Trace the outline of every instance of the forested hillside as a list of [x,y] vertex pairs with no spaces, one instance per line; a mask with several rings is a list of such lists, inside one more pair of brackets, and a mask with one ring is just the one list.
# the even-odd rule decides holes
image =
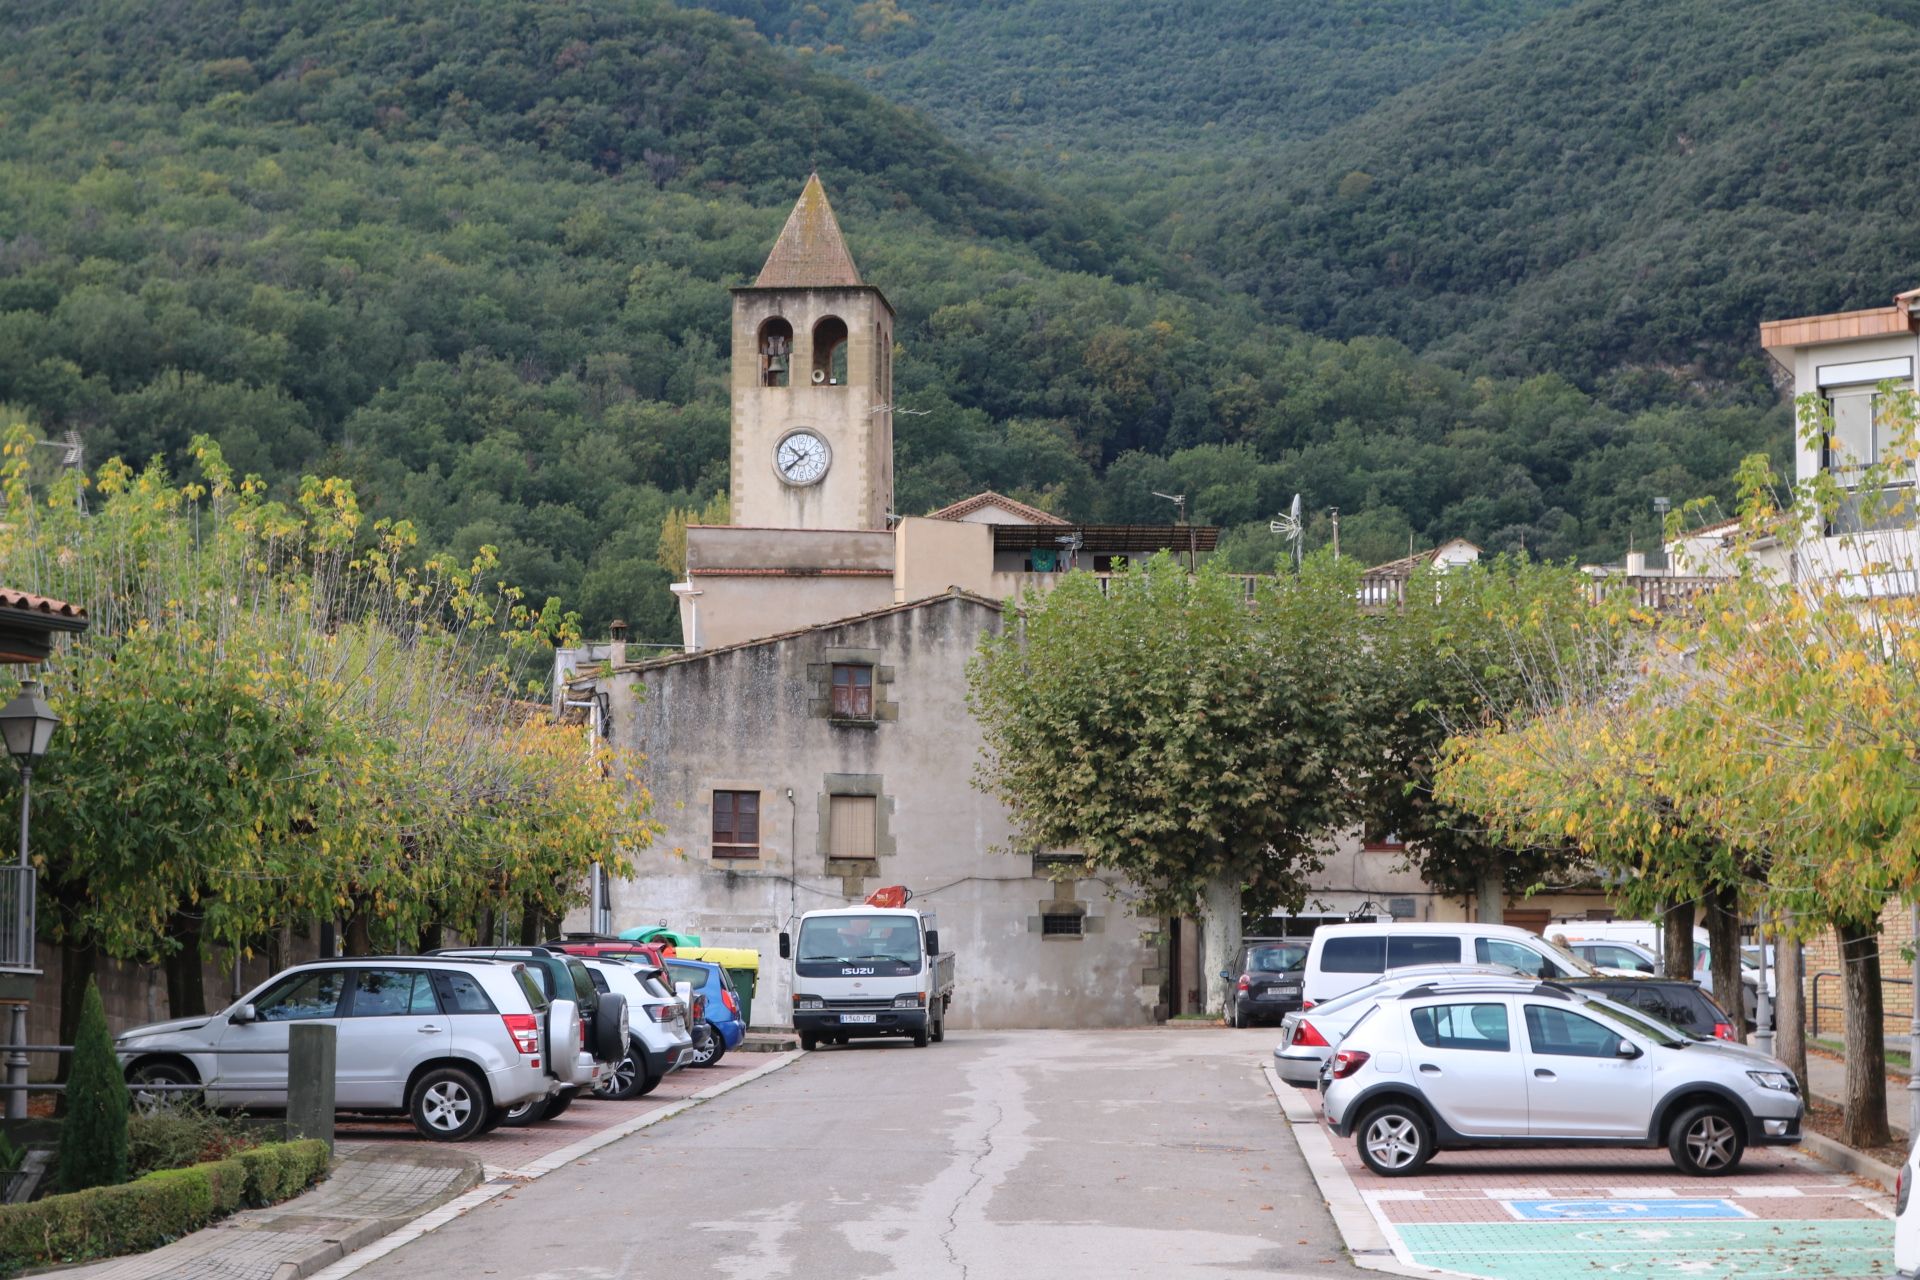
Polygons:
[[728,286],[751,278],[811,166],[826,179],[859,264],[901,310],[897,376],[899,511],[921,511],[990,485],[1078,517],[1167,520],[1155,489],[1190,493],[1196,518],[1237,527],[1227,543],[1236,564],[1269,565],[1278,549],[1264,524],[1299,489],[1314,510],[1340,506],[1348,550],[1378,559],[1453,534],[1550,555],[1611,555],[1651,525],[1649,498],[1724,490],[1735,457],[1786,438],[1778,409],[1618,411],[1553,378],[1490,382],[1423,361],[1391,341],[1313,339],[1262,317],[1256,304],[1167,259],[1097,203],[1061,198],[946,141],[929,122],[771,47],[733,21],[648,0],[501,0],[481,6],[438,0],[32,1],[0,13],[0,404],[50,436],[77,432],[91,464],[113,455],[182,457],[191,434],[211,431],[233,462],[282,486],[321,470],[354,477],[373,513],[413,518],[433,548],[501,547],[505,575],[581,610],[591,628],[625,615],[644,639],[676,631],[656,548],[668,512],[702,505],[725,486]]
[[1920,5],[1911,0],[1602,0],[1460,3],[1426,0],[1100,4],[1099,0],[709,0],[828,67],[842,67],[1005,159],[1106,199],[1174,261],[1193,259],[1260,301],[1269,316],[1327,335],[1388,334],[1454,366],[1511,375],[1555,370],[1625,406],[1711,395],[1764,402],[1772,393],[1753,335],[1759,318],[1875,305],[1913,283],[1920,239],[1900,194],[1920,135]]

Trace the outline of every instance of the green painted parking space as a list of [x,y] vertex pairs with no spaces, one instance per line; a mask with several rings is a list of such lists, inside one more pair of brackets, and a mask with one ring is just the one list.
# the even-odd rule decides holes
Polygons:
[[1713,1222],[1648,1222],[1635,1224],[1493,1223],[1400,1224],[1396,1230],[1413,1263],[1500,1280],[1563,1280],[1576,1276],[1650,1280],[1686,1277],[1702,1280],[1820,1280],[1893,1275],[1892,1222],[1761,1220]]

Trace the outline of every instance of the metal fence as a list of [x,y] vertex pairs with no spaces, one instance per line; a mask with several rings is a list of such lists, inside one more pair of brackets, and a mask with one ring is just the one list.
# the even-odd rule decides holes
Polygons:
[[36,869],[30,866],[0,865],[0,968],[32,970],[36,968]]
[[[1822,1027],[1821,1016],[1823,1010],[1834,1012],[1839,1015],[1839,1026],[1844,1027],[1844,1003],[1836,1005],[1823,1004],[1821,997],[1823,979],[1831,979],[1838,983],[1844,975],[1834,971],[1820,971],[1812,977],[1811,1021],[1809,1035],[1819,1035]],[[1912,979],[1885,976],[1881,980],[1883,985],[1912,987]],[[1892,1015],[1883,1015],[1883,1023]]]

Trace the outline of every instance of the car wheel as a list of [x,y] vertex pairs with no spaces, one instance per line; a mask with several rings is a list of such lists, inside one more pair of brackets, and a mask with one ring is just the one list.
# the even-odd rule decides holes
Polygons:
[[1389,1177],[1405,1176],[1415,1172],[1431,1158],[1433,1147],[1431,1128],[1423,1115],[1410,1106],[1399,1103],[1388,1103],[1371,1111],[1356,1128],[1357,1145],[1363,1162],[1377,1175]]
[[487,1116],[480,1129],[481,1134],[490,1133],[499,1128],[505,1121],[508,1109],[500,1106],[494,1106],[489,1109]]
[[465,1141],[479,1134],[488,1120],[490,1107],[480,1082],[472,1073],[460,1068],[442,1067],[425,1072],[414,1084],[409,1101],[409,1110],[416,1130],[428,1139],[451,1142]]
[[506,1110],[501,1123],[506,1127],[526,1127],[544,1119],[554,1095],[548,1095],[526,1101]]
[[138,1064],[126,1074],[133,1108],[142,1113],[151,1113],[182,1104],[197,1103],[204,1095],[197,1090],[177,1089],[141,1090],[140,1085],[197,1085],[201,1083],[191,1066],[183,1062],[167,1060],[155,1060]]
[[805,1051],[811,1052],[817,1049],[819,1042],[819,1037],[813,1033],[801,1033],[799,1037],[800,1048]]
[[575,1088],[565,1089],[549,1098],[542,1119],[551,1119],[565,1112],[582,1091]]
[[718,1065],[725,1055],[726,1051],[725,1040],[717,1026],[709,1022],[711,1037],[709,1051],[704,1057],[696,1054],[694,1065],[702,1067],[712,1067]]
[[939,1018],[933,1025],[930,1038],[935,1043],[943,1042],[945,1035],[945,1024],[944,1009]]
[[1689,1108],[1675,1122],[1669,1133],[1669,1152],[1676,1167],[1690,1176],[1718,1176],[1730,1173],[1737,1167],[1744,1153],[1746,1139],[1738,1119],[1725,1106],[1708,1103]]
[[591,1048],[596,1059],[602,1062],[611,1062],[625,1055],[629,1048],[630,1040],[629,1014],[624,996],[616,993],[601,994],[595,1018]]
[[612,1100],[627,1100],[645,1091],[638,1087],[644,1080],[646,1074],[642,1065],[633,1055],[629,1054],[611,1067],[600,1083],[595,1086],[595,1093],[600,1097]]

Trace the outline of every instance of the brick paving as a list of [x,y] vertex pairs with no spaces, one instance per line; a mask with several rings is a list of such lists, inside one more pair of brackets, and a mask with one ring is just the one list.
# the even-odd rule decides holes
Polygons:
[[[588,1137],[746,1073],[767,1061],[764,1055],[728,1055],[719,1065],[707,1068],[689,1067],[670,1075],[647,1096],[624,1102],[587,1098],[578,1099],[560,1116],[522,1128],[503,1127],[460,1147],[483,1160],[490,1174],[518,1171],[533,1162]],[[442,1149],[447,1145],[420,1137],[405,1117],[341,1117],[336,1124],[336,1139],[342,1144],[358,1144],[377,1150]]]
[[1335,1138],[1321,1124],[1343,1168],[1404,1264],[1496,1280],[1563,1280],[1573,1277],[1643,1280],[1680,1276],[1722,1280],[1891,1277],[1892,1200],[1883,1190],[1832,1171],[1792,1148],[1750,1149],[1734,1176],[1692,1179],[1677,1172],[1663,1150],[1598,1149],[1442,1151],[1414,1177],[1383,1179],[1364,1167],[1352,1140]]

